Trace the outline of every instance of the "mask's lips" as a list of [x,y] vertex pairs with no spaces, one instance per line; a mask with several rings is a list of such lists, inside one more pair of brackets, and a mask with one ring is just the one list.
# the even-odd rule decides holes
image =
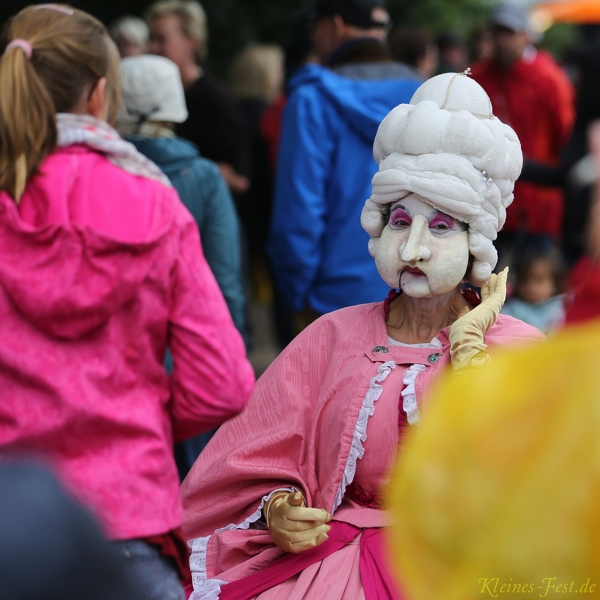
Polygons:
[[416,267],[405,267],[403,270],[403,271],[408,272],[412,274],[417,274],[424,275],[423,271],[420,269]]

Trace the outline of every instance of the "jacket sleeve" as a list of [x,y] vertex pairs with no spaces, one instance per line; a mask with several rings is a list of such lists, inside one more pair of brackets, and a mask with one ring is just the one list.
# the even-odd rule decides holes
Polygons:
[[168,343],[174,360],[174,368],[171,378],[171,411],[175,441],[180,441],[216,426],[237,414],[245,407],[254,383],[253,369],[247,359],[243,341],[233,322],[217,283],[201,250],[197,225],[182,204],[178,209],[179,241],[176,260],[172,274],[172,289]]
[[[188,539],[208,535],[230,523],[240,524],[260,506],[261,499],[275,489],[295,487],[303,492],[309,506],[313,506],[313,495],[317,489],[312,428],[318,418],[317,399],[322,389],[329,353],[314,342],[324,334],[318,321],[300,333],[282,352],[260,378],[254,389],[246,410],[219,428],[208,447],[201,453],[182,486],[181,493],[184,506],[184,532]],[[307,348],[316,348],[310,353]]]
[[327,216],[326,211],[326,196],[328,189],[328,174],[331,170],[333,146],[332,133],[326,129],[331,124],[325,115],[326,108],[314,87],[309,85],[298,88],[291,96],[285,108],[278,160],[272,221],[267,249],[274,273],[276,283],[294,311],[306,308],[308,295],[322,260],[322,247]]
[[206,259],[215,277],[226,302],[236,327],[247,342],[246,301],[242,281],[240,234],[239,222],[231,194],[216,165],[210,161],[209,166],[201,183],[206,201],[202,231],[202,245]]
[[574,92],[573,87],[566,74],[558,65],[551,63],[547,68],[547,86],[544,97],[546,102],[550,117],[548,123],[551,130],[550,138],[554,146],[552,149],[553,156],[558,156],[569,136],[571,132],[575,116],[574,101]]

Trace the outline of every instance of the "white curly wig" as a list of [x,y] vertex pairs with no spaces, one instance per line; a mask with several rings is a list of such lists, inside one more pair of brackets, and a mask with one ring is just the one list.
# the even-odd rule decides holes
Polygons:
[[497,261],[497,251],[492,244],[506,219],[506,208],[512,203],[514,183],[522,169],[522,154],[519,141],[514,131],[493,115],[490,99],[480,85],[464,74],[446,73],[429,79],[417,89],[409,104],[402,104],[393,109],[380,124],[374,143],[374,156],[380,168],[372,180],[372,196],[365,202],[360,222],[370,236],[369,252],[374,257],[379,238],[386,224],[384,218],[385,206],[412,193],[435,208],[468,225],[469,249],[474,258],[469,280],[478,287],[487,281]]

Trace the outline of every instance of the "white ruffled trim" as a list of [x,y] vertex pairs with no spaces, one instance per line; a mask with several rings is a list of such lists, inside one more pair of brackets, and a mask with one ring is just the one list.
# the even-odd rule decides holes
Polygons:
[[[207,579],[206,570],[206,557],[207,547],[209,540],[212,536],[207,536],[190,540],[187,544],[191,547],[190,566],[192,574],[192,582],[194,590],[190,596],[189,600],[217,600],[219,597],[221,586],[227,584],[227,582],[219,579]],[[263,506],[275,492],[282,491],[294,492],[299,490],[294,487],[283,487],[274,490],[263,497],[257,510],[253,513],[240,524],[230,524],[222,528],[217,529],[213,535],[226,531],[238,529],[244,530],[249,528],[251,524],[256,522],[261,518]]]
[[188,600],[218,600],[220,593],[222,585],[226,584],[226,582],[216,579],[214,579],[205,581],[201,588],[197,590],[193,591]]
[[351,484],[355,476],[357,460],[363,457],[365,451],[362,444],[367,438],[367,424],[369,417],[373,415],[375,411],[374,403],[378,400],[384,388],[378,383],[385,380],[391,371],[396,365],[394,361],[387,361],[379,366],[377,373],[372,379],[357,420],[350,450],[343,477],[335,497],[332,512],[333,513],[341,503],[345,493],[347,486]]
[[416,397],[415,382],[419,373],[426,369],[426,366],[422,364],[414,364],[404,373],[403,382],[405,386],[401,393],[403,400],[403,410],[405,411],[409,425],[413,425],[419,422],[421,418]]

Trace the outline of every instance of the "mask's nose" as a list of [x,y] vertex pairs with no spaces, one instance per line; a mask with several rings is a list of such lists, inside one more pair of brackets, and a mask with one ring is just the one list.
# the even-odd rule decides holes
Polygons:
[[410,228],[408,238],[403,248],[401,248],[401,260],[407,263],[423,261],[429,259],[431,255],[431,251],[429,247],[429,239],[430,233],[428,220],[422,215],[416,214],[413,219]]

